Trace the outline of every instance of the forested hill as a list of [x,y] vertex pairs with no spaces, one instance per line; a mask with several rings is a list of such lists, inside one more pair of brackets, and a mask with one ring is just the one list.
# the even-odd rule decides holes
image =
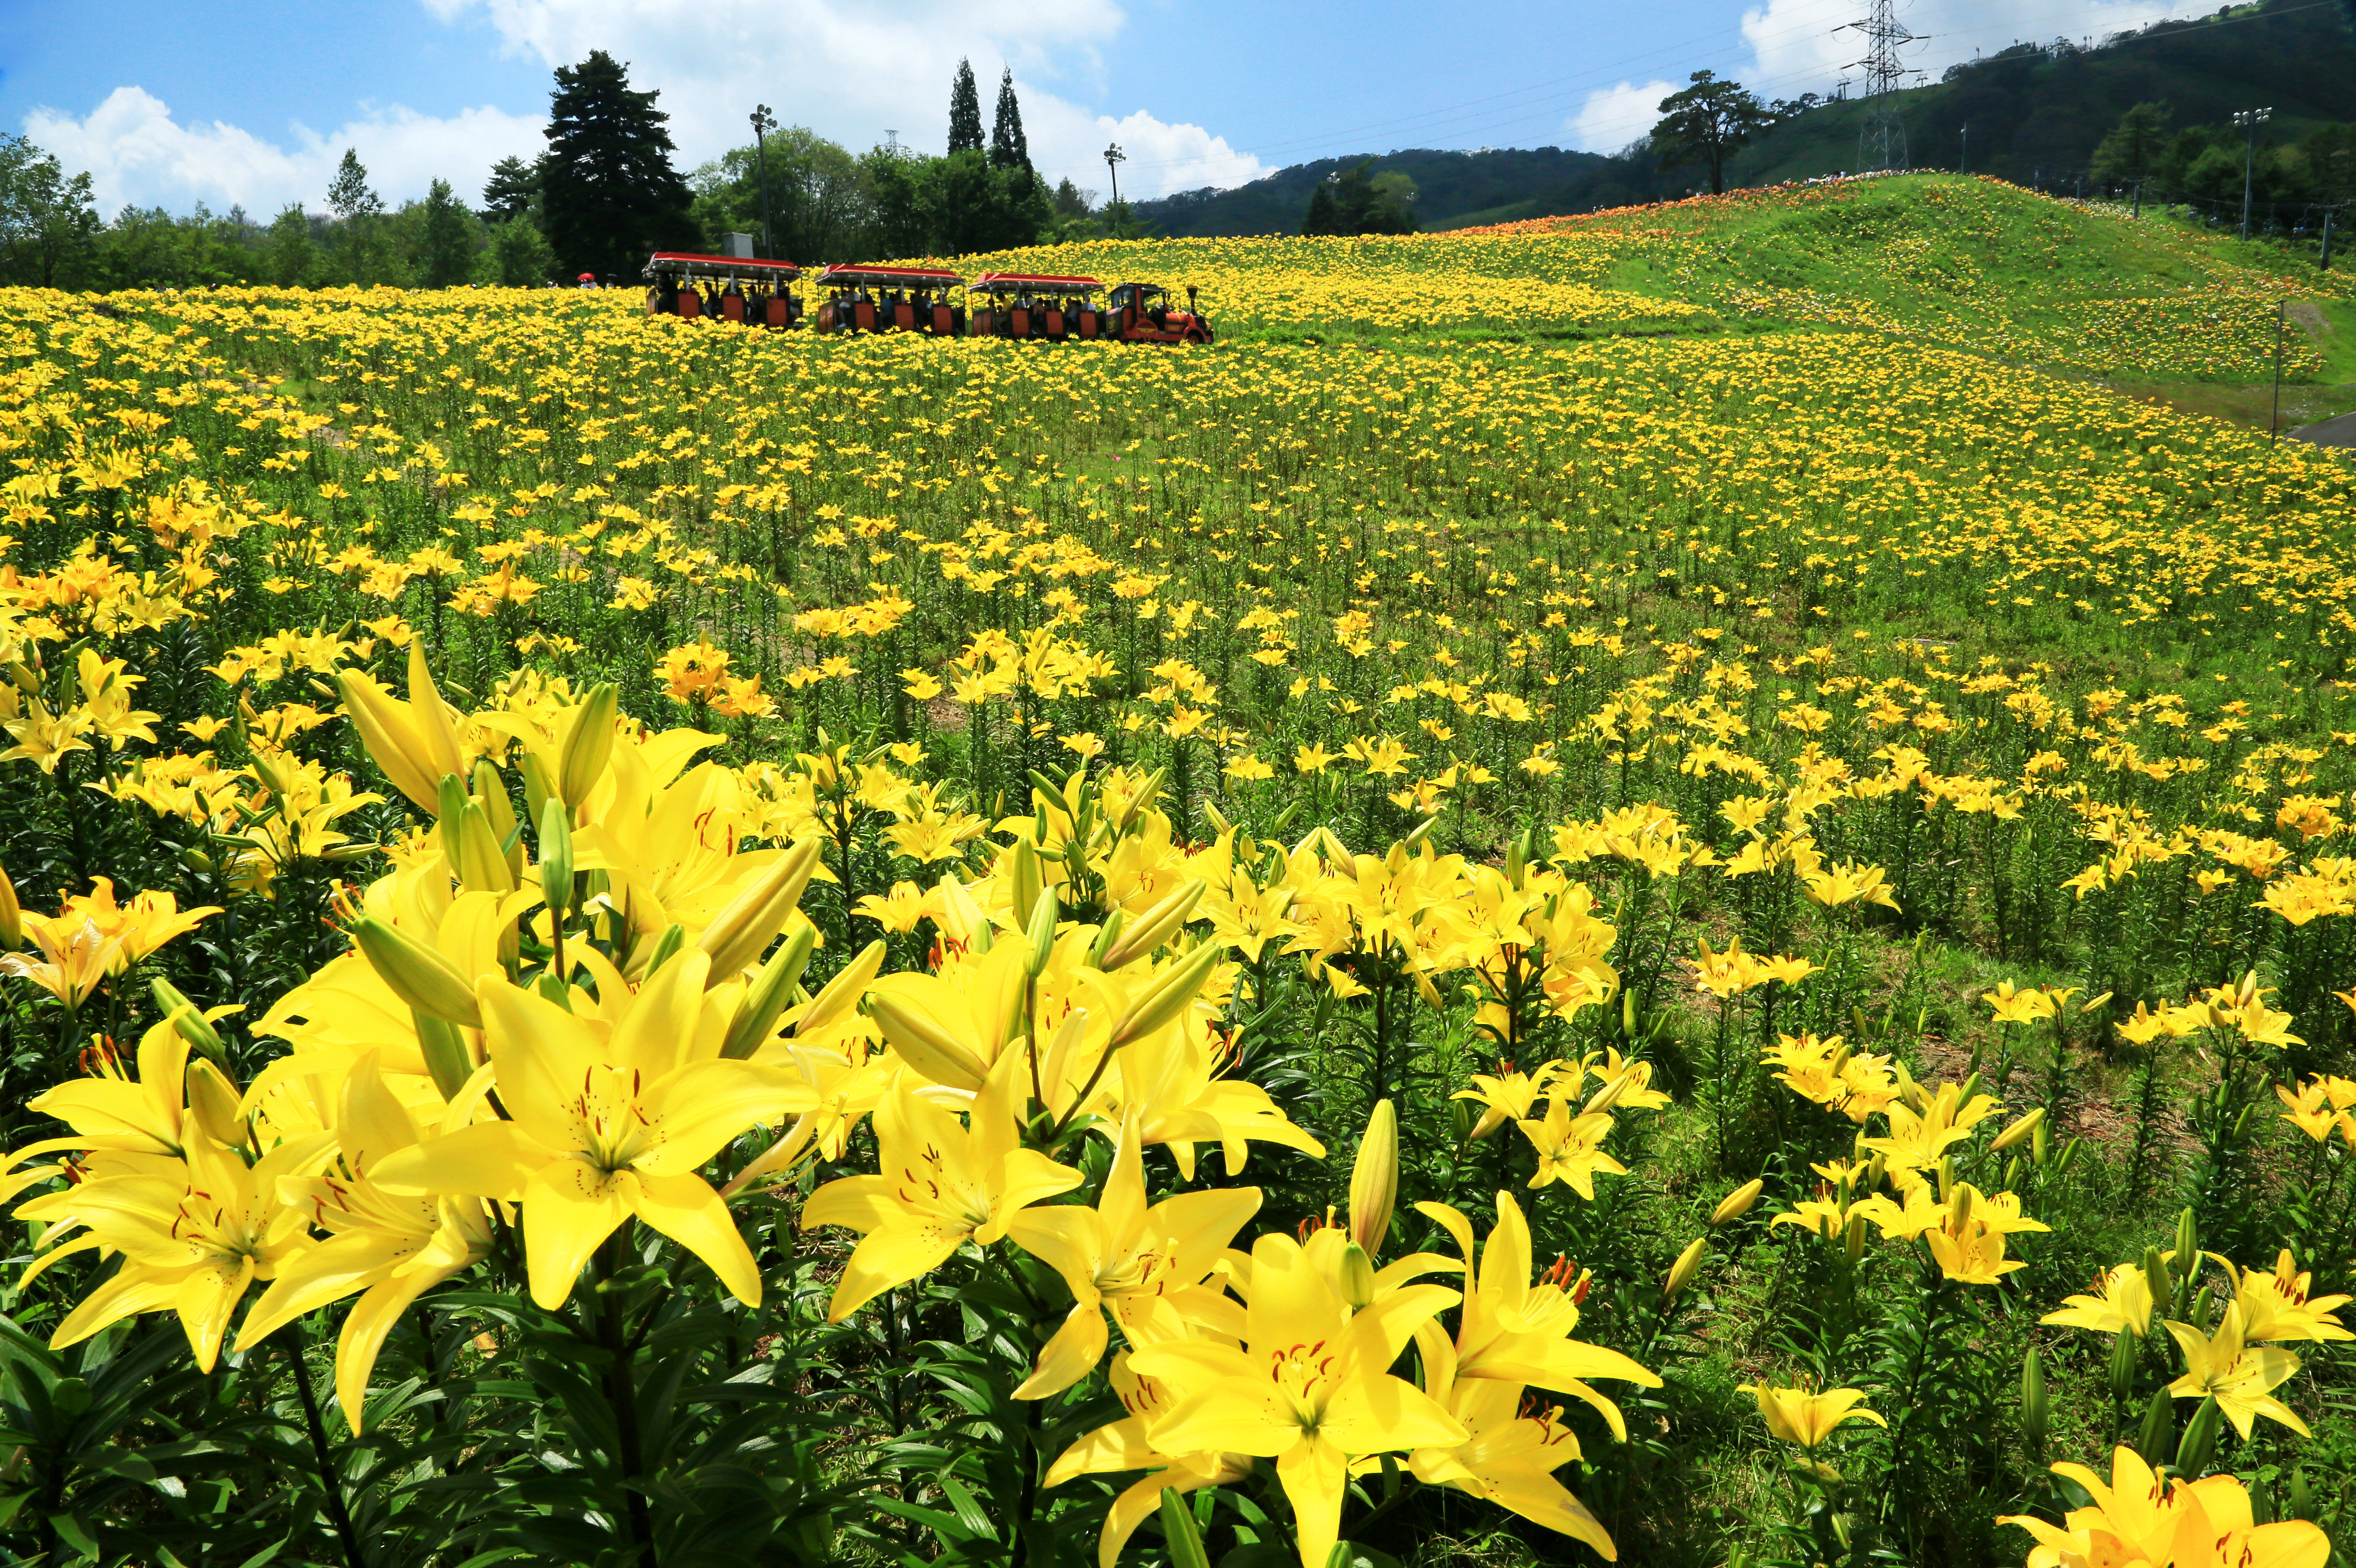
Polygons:
[[1423,228],[1453,227],[1503,207],[1529,203],[1535,196],[1563,204],[1547,211],[1577,211],[1658,195],[1652,172],[1618,158],[1553,147],[1476,151],[1408,150],[1324,159],[1290,166],[1242,187],[1226,190],[1203,189],[1136,204],[1136,213],[1160,234],[1179,237],[1299,232],[1316,184],[1345,166],[1371,159],[1373,174],[1405,174],[1417,189],[1415,210]]
[[[1913,166],[1944,168],[1967,167],[2027,184],[2066,185],[2088,171],[2095,147],[2132,105],[2151,101],[2169,104],[2170,130],[2228,124],[2234,111],[2262,104],[2275,111],[2264,140],[2285,145],[2328,123],[2356,120],[2356,34],[2342,17],[2356,0],[2263,0],[2190,21],[2166,23],[2107,39],[2029,42],[1946,71],[1943,81],[1899,94]],[[1697,170],[1659,170],[1644,152],[1614,156],[1546,147],[1460,152],[1417,150],[1357,155],[1294,166],[1233,190],[1198,190],[1136,206],[1159,233],[1176,237],[1299,232],[1315,184],[1338,169],[1371,158],[1373,174],[1403,173],[1417,187],[1416,219],[1425,230],[1565,214],[1686,194],[1700,177]],[[1744,150],[1727,170],[1730,185],[1760,185],[1859,167],[1861,102],[1826,102],[1784,120]]]

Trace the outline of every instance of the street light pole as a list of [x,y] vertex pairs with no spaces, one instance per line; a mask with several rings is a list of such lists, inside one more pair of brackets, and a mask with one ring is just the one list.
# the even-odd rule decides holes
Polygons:
[[766,179],[766,131],[776,127],[776,123],[767,104],[756,105],[750,118],[756,135],[756,156],[758,165],[763,219],[762,232],[762,249],[765,257],[774,258],[774,250],[768,195]]
[[1117,143],[1109,145],[1104,155],[1112,184],[1112,201],[1116,206],[1119,202],[1117,165],[1125,159],[1125,155]]
[[2240,239],[2248,240],[2254,179],[2254,141],[2256,128],[2269,121],[2271,107],[2260,107],[2233,113],[2233,124],[2246,130],[2244,197],[2240,226]]

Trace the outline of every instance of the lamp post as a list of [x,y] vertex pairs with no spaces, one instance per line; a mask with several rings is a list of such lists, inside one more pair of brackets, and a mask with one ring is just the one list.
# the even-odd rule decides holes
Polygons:
[[2240,226],[2240,239],[2248,240],[2254,176],[2255,129],[2270,120],[2271,107],[2258,107],[2251,110],[2234,113],[2233,124],[2246,129],[2244,198]]
[[776,127],[776,122],[767,104],[760,104],[753,112],[750,120],[756,135],[756,156],[758,164],[763,218],[762,233],[762,249],[765,257],[772,257],[774,252],[769,204],[766,178],[766,132]]
[[1103,156],[1108,166],[1112,186],[1112,204],[1117,207],[1119,202],[1117,165],[1125,159],[1125,155],[1117,143],[1108,145]]

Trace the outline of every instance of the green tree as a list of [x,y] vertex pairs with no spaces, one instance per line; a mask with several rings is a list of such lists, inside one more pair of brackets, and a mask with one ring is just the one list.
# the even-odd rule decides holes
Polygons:
[[299,202],[287,204],[269,225],[263,239],[261,269],[269,281],[282,287],[303,287],[316,283],[321,266],[321,253],[313,237],[312,220]]
[[968,59],[962,59],[953,81],[947,151],[951,156],[960,152],[982,150],[983,143],[977,84]]
[[674,145],[667,128],[668,115],[654,106],[659,92],[632,91],[624,66],[602,50],[593,50],[578,67],[558,68],[540,183],[546,237],[564,269],[636,278],[648,252],[697,243],[691,189],[670,163]]
[[997,102],[990,150],[991,163],[1001,168],[1019,167],[1027,173],[1033,170],[1017,97],[1012,84],[1011,68],[1004,70]]
[[382,201],[369,185],[367,172],[353,148],[347,148],[327,192],[327,202],[337,222],[336,249],[341,261],[345,282],[364,285],[380,281],[377,231],[384,210]]
[[71,280],[84,264],[100,227],[92,199],[91,177],[86,171],[67,177],[58,159],[24,137],[0,134],[0,275],[9,282],[53,288]]
[[1724,165],[1730,156],[1772,123],[1772,117],[1752,93],[1737,82],[1719,79],[1706,69],[1693,73],[1690,86],[1660,101],[1656,108],[1663,117],[1651,130],[1648,146],[1662,168],[1706,166],[1713,195],[1724,192]]
[[1333,235],[1341,232],[1333,192],[1334,181],[1329,177],[1318,182],[1312,192],[1304,219],[1302,231],[1304,236]]
[[929,245],[926,188],[930,165],[939,160],[924,159],[904,148],[878,145],[860,159],[861,175],[871,198],[872,249],[884,256],[908,257],[923,254]]
[[[869,259],[873,246],[874,201],[862,164],[844,148],[803,126],[769,132],[766,153],[774,242],[778,254],[805,263]],[[755,231],[760,213],[760,185],[755,146],[736,147],[695,170],[688,181],[695,193],[694,212],[704,246],[714,249],[724,232]]]
[[1411,209],[1417,194],[1411,179],[1396,172],[1375,175],[1370,159],[1342,167],[1320,184],[1312,195],[1303,228],[1304,234],[1402,234],[1415,231],[1416,224]]
[[483,209],[486,217],[508,220],[522,215],[537,199],[540,188],[539,169],[534,166],[525,164],[519,156],[509,156],[495,164],[483,192]]
[[2148,102],[2134,104],[2099,145],[2093,156],[2091,172],[2097,180],[2136,182],[2148,178],[2164,154],[2166,144],[2165,129],[2171,112],[2165,102]]
[[519,215],[488,224],[488,243],[476,259],[476,281],[511,287],[532,287],[552,280],[557,270],[556,255],[540,229],[528,215]]
[[444,288],[469,280],[476,249],[469,212],[455,198],[448,181],[435,178],[423,204],[412,271],[423,287]]
[[1077,187],[1069,177],[1066,177],[1056,186],[1051,199],[1052,205],[1058,216],[1068,219],[1085,219],[1090,216],[1094,204],[1094,193]]

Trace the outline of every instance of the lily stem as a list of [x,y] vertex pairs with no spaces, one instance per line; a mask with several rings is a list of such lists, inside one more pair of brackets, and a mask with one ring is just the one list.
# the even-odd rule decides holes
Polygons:
[[659,1568],[651,1520],[644,1491],[637,1485],[643,1477],[644,1466],[632,1359],[636,1347],[625,1334],[623,1293],[605,1288],[627,1264],[628,1228],[626,1224],[607,1239],[595,1254],[600,1301],[597,1326],[599,1341],[611,1359],[606,1370],[607,1395],[616,1421],[617,1452],[626,1510],[640,1568]]
[[322,1486],[324,1506],[340,1541],[348,1568],[365,1568],[365,1559],[357,1531],[346,1502],[341,1478],[333,1456],[305,1359],[305,1340],[299,1317],[286,1326],[284,1343],[293,1371]]

